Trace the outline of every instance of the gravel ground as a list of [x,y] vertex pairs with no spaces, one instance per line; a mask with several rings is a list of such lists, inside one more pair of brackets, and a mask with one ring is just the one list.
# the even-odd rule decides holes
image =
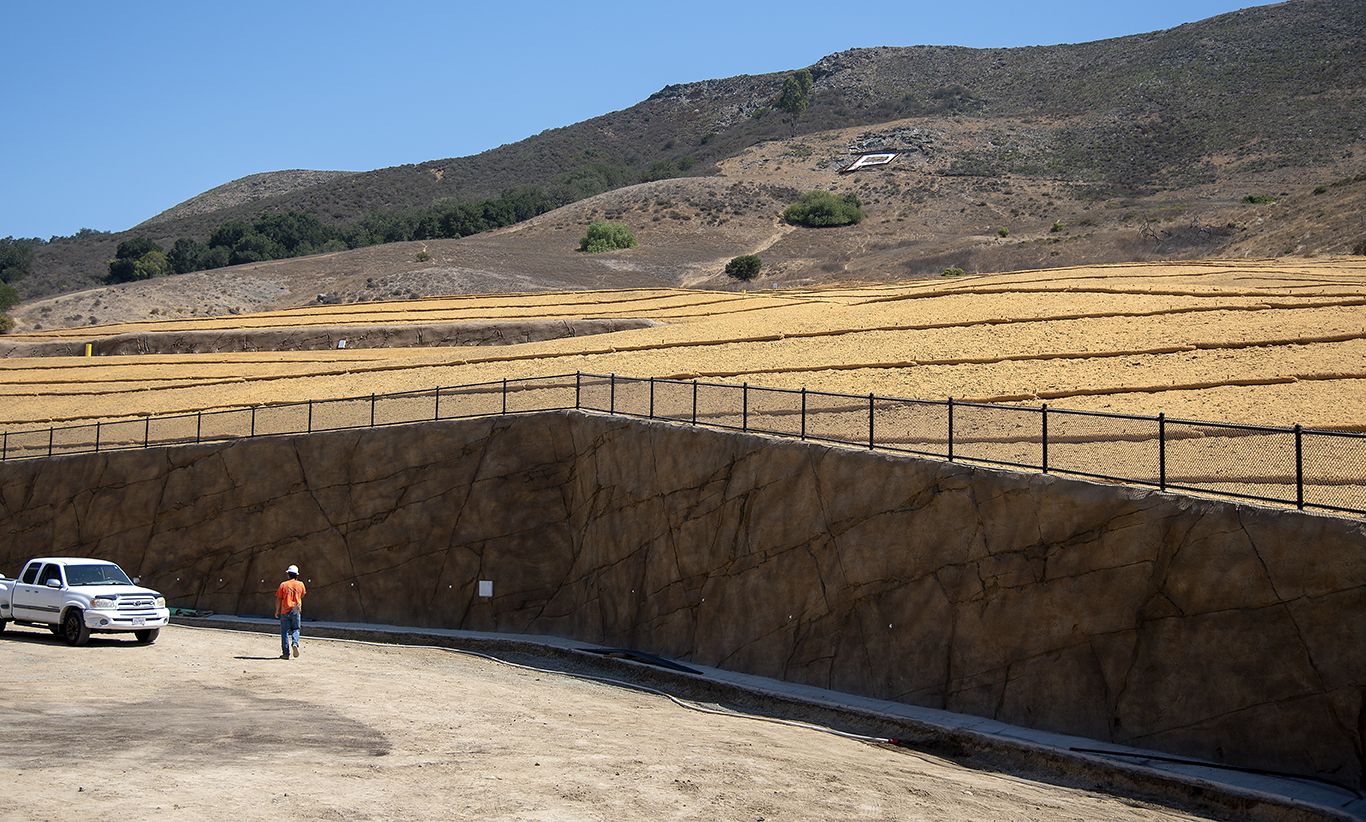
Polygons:
[[974,770],[924,754],[879,747],[802,729],[685,710],[659,697],[558,675],[532,672],[443,651],[305,640],[300,659],[280,661],[273,636],[172,627],[150,648],[117,638],[95,638],[86,648],[69,648],[44,631],[10,626],[0,637],[5,663],[0,669],[0,718],[12,743],[0,750],[0,818],[33,820],[87,818],[297,819],[491,818],[502,819],[768,819],[1096,820],[1196,818],[1089,791],[1035,782],[1007,773]]

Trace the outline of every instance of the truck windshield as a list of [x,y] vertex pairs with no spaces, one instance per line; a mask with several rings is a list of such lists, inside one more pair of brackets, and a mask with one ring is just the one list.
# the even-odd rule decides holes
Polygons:
[[131,581],[117,565],[103,563],[101,564],[71,565],[66,566],[67,585],[72,586],[112,584],[132,585]]

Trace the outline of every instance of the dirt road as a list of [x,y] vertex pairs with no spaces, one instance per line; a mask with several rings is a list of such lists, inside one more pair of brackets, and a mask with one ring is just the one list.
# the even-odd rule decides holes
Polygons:
[[0,818],[29,820],[93,818],[280,819],[777,819],[1094,820],[1193,818],[1109,796],[965,768],[934,757],[879,747],[796,728],[689,711],[658,697],[555,674],[541,674],[436,649],[402,649],[306,639],[299,660],[280,661],[273,636],[171,627],[151,648],[97,636],[86,648],[69,648],[44,631],[10,625],[0,638],[0,724],[9,743],[0,748]]

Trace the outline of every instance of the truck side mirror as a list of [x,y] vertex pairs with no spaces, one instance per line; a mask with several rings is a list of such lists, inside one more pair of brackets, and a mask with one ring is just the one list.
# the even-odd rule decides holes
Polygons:
[[141,581],[141,577],[139,576],[134,576],[131,581],[136,585],[140,585]]
[[59,589],[63,586],[59,579],[49,579],[44,583],[47,588]]

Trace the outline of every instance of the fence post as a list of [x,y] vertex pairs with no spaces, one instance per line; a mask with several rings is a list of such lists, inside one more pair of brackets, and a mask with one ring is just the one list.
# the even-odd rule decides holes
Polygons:
[[150,422],[151,416],[149,415],[144,418],[144,449],[148,448],[150,444]]
[[800,426],[800,440],[806,440],[806,425],[807,403],[807,389],[804,385],[801,390],[801,403]]
[[97,454],[100,450],[102,425],[101,421],[97,421],[96,426],[95,448],[94,449]]
[[575,378],[575,409],[579,409],[581,406],[581,372],[576,371]]
[[313,425],[313,402],[311,399],[307,401],[307,411],[308,415],[307,422],[307,432],[311,434]]
[[257,406],[253,405],[251,408],[250,423],[250,437],[254,438],[256,434],[256,426]]
[[652,375],[649,379],[649,404],[648,417],[653,420],[654,417],[655,393],[655,379]]
[[748,382],[742,383],[742,430],[748,430]]
[[1049,470],[1048,451],[1048,407],[1045,402],[1041,407],[1042,427],[1041,454],[1041,469],[1043,473],[1047,474]]
[[868,407],[868,447],[870,450],[874,448],[874,394],[870,392],[868,398],[869,402]]
[[616,376],[614,372],[609,375],[609,414],[615,414],[615,392]]
[[440,395],[441,387],[438,385],[435,389],[435,396],[434,421],[440,421]]
[[49,459],[53,454],[54,428],[50,426],[49,431],[48,454]]
[[507,412],[507,379],[505,376],[502,380],[502,404],[501,413],[505,415]]
[[376,394],[372,391],[370,414],[370,426],[371,428],[375,427],[376,407]]
[[691,422],[695,427],[697,421],[698,381],[695,378],[692,382],[692,403]]
[[1297,508],[1302,510],[1304,506],[1303,460],[1302,441],[1302,425],[1297,423],[1294,427],[1295,443],[1296,481],[1296,502]]
[[196,444],[201,443],[202,421],[202,411],[196,413]]
[[1165,435],[1166,425],[1165,412],[1158,413],[1159,435],[1159,489],[1165,492],[1166,484],[1166,456]]
[[8,432],[6,431],[0,434],[0,461],[5,461],[7,458],[7,448]]
[[947,454],[948,461],[954,461],[954,399],[950,396],[947,403],[947,427],[948,431]]

